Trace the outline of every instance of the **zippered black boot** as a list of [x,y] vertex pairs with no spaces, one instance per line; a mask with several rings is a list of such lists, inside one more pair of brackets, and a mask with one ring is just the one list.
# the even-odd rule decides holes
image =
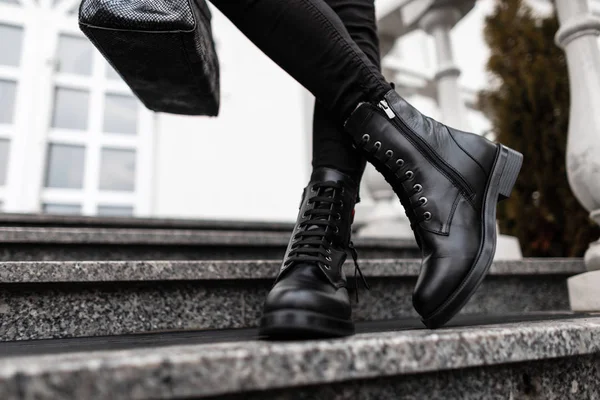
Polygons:
[[304,190],[297,221],[285,255],[283,263],[274,285],[266,299],[259,332],[262,337],[291,339],[346,336],[354,333],[354,325],[351,318],[351,307],[348,294],[346,278],[342,268],[349,250],[354,260],[356,269],[359,273],[356,251],[350,241],[352,220],[358,191],[357,184],[348,176],[334,169],[328,168],[318,168],[313,171],[309,184]]
[[423,256],[421,271],[413,295],[413,305],[428,328],[440,327],[453,317],[463,307],[482,281],[494,257],[496,242],[496,206],[498,201],[509,197],[523,161],[521,154],[502,145],[493,143],[480,136],[453,129],[423,115],[399,96],[394,90],[390,90],[378,104],[362,103],[353,112],[344,126],[351,135],[356,147],[363,150],[367,158],[391,185],[405,209]]

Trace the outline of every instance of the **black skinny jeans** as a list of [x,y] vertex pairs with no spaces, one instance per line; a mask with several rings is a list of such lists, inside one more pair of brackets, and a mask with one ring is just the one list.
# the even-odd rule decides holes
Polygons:
[[352,146],[349,138],[342,128],[342,123],[360,101],[378,101],[391,88],[380,72],[378,43],[373,0],[210,0],[213,4],[241,30],[255,45],[313,94],[316,98],[313,132],[313,167],[327,166],[346,172],[358,180],[364,171],[365,160]]
[[[313,156],[312,160],[313,168],[324,167],[335,168],[350,175],[358,182],[361,178],[367,161],[353,146],[335,117],[329,112],[322,102],[317,100],[315,104],[313,123],[313,143],[312,148]],[[380,69],[379,41],[376,26],[374,0],[325,0],[342,21],[352,39],[365,54],[373,65]]]

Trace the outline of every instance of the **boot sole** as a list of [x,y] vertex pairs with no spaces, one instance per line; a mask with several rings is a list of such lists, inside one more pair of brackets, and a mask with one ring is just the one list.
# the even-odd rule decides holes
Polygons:
[[523,158],[522,154],[502,145],[498,145],[499,147],[494,165],[485,192],[485,199],[482,210],[482,227],[483,237],[477,257],[467,276],[456,291],[432,314],[426,318],[422,318],[422,322],[429,328],[433,329],[441,327],[459,312],[475,292],[482,282],[492,263],[496,248],[496,207],[498,202],[509,197],[521,169]]
[[265,313],[260,322],[259,335],[267,339],[284,340],[310,339],[340,337],[349,336],[355,333],[354,322],[347,320],[334,318],[327,315],[311,311],[294,309],[285,309]]

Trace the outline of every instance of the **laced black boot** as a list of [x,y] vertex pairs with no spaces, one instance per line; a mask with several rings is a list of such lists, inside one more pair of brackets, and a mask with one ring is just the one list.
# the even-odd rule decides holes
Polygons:
[[358,191],[357,184],[348,176],[334,169],[328,168],[319,168],[314,170],[309,184],[304,190],[297,221],[280,272],[265,302],[260,328],[260,335],[272,338],[306,338],[346,336],[354,333],[354,325],[351,318],[351,310],[346,279],[342,267],[350,250],[355,263],[355,276],[357,271],[367,286],[358,267],[356,252],[350,240],[352,219]]
[[502,145],[493,143],[480,136],[455,130],[421,114],[400,97],[395,91],[391,89],[378,104],[361,103],[346,122],[345,128],[351,135],[356,147],[363,150],[367,158],[385,178],[399,197],[405,209],[423,256],[422,267],[413,296],[413,303],[427,327],[434,328],[443,325],[461,309],[482,281],[493,259],[496,243],[496,205],[498,201],[508,197],[517,178],[522,162],[522,155]]

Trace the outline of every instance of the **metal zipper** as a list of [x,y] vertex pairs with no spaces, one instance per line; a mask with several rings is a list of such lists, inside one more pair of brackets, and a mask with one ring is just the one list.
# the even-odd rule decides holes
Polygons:
[[422,151],[429,155],[430,160],[447,174],[452,177],[453,180],[460,185],[463,192],[468,195],[472,195],[473,191],[469,183],[461,176],[452,169],[444,160],[440,158],[432,147],[400,118],[398,118],[385,99],[383,99],[378,103],[378,107],[384,111],[387,116],[396,127],[409,135],[408,139]]

